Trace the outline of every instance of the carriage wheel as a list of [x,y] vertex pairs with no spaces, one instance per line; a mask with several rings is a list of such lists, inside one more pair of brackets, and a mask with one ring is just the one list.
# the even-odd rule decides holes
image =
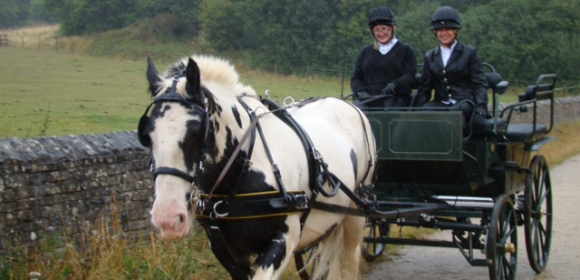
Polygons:
[[487,235],[486,248],[486,255],[489,268],[490,280],[508,279],[515,279],[517,262],[517,232],[516,215],[512,200],[509,196],[503,195],[496,201],[492,214],[489,231]]
[[540,155],[532,159],[531,172],[528,176],[524,194],[525,198],[524,208],[525,236],[526,246],[529,263],[533,270],[538,273],[542,272],[546,267],[549,255],[552,227],[552,220],[553,216],[552,207],[552,191],[550,177],[547,163],[544,157]]
[[[366,220],[364,232],[364,238],[369,237],[373,238],[378,237],[388,237],[390,230],[390,224],[382,219],[371,218],[367,218]],[[362,250],[363,255],[368,262],[375,260],[378,256],[382,255],[385,249],[386,245],[385,243],[364,242]]]

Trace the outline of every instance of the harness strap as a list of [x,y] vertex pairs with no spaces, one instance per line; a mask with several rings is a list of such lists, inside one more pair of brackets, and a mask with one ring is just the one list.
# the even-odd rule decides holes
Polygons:
[[[279,110],[280,106],[268,99],[263,99],[262,103],[266,104],[270,109],[275,107],[274,114],[294,130],[301,140],[306,150],[308,159],[310,178],[310,189],[314,192],[309,202],[315,202],[317,194],[319,193],[326,197],[331,197],[337,194],[340,188],[362,211],[368,211],[374,207],[372,205],[359,198],[359,196],[347,187],[336,175],[329,171],[328,165],[324,160],[303,128],[298,124],[286,110]],[[301,218],[301,225],[303,226],[310,211],[306,211]],[[332,192],[326,192],[323,186],[326,181],[332,188]],[[369,159],[369,167],[366,172],[365,177],[369,175],[369,171],[373,164]],[[318,99],[309,99],[304,102],[310,103]],[[367,144],[370,153],[370,145],[368,137]],[[364,127],[365,131],[365,137],[367,136],[366,127]],[[370,160],[373,157],[369,155]],[[362,116],[359,110],[359,115]]]
[[[320,168],[317,163],[312,142],[308,136],[302,128],[286,110],[281,110],[281,108],[278,104],[273,101],[269,99],[262,99],[262,103],[266,105],[274,114],[276,116],[295,131],[302,143],[305,150],[305,154],[307,155],[307,161],[309,173],[310,174],[309,181],[309,186],[311,190],[314,190],[315,179],[317,170]],[[301,228],[301,232],[310,213],[310,209],[307,209],[301,217],[300,222]],[[316,192],[313,192],[311,200],[316,200],[317,194]],[[310,103],[316,99],[308,99],[306,102]]]
[[[228,161],[222,170],[218,178],[214,184],[204,202],[204,204],[209,203],[212,197],[214,192],[221,182],[225,176],[225,175],[233,163],[241,149],[242,145],[248,138],[252,133],[253,128],[255,127],[259,120],[262,115],[258,115],[251,123],[248,129],[233,152]],[[198,207],[197,211],[203,211]]]
[[[263,195],[257,198],[242,200],[239,199],[224,201],[225,200],[213,201],[206,205],[204,210],[196,215],[196,219],[205,219],[213,217],[224,220],[240,220],[249,219],[266,218],[282,216],[286,216],[290,214],[302,212],[308,210],[308,196],[304,193],[288,194],[292,199],[292,204],[287,203],[288,198],[282,197],[275,197]],[[277,191],[275,196],[279,196]]]
[[279,188],[279,192],[283,193],[281,197],[288,198],[288,193],[287,195],[286,189],[283,183],[280,171],[277,164],[275,163],[264,135],[260,124],[258,122],[257,127],[257,129],[259,133],[263,143],[265,151],[272,166],[274,175],[278,184]]
[[161,174],[168,175],[172,175],[183,179],[189,182],[189,183],[193,183],[195,180],[195,178],[187,173],[178,169],[174,168],[164,167],[158,167],[152,172],[155,180],[156,176]]
[[361,197],[351,190],[337,177],[332,173],[326,171],[326,172],[319,174],[319,177],[317,181],[318,187],[320,192],[325,196],[326,193],[323,188],[324,181],[328,180],[330,185],[333,186],[333,195],[337,194],[339,189],[343,191],[356,205],[360,211],[366,212],[370,211],[374,208],[373,204],[366,201],[360,198]]
[[[239,188],[237,188],[242,178],[245,176],[251,165],[251,161],[250,160],[252,156],[256,137],[255,129],[250,128],[251,130],[251,136],[248,151],[244,160],[244,163],[236,181],[235,186],[230,189],[229,198],[231,201],[238,192]],[[257,117],[254,111],[239,97],[238,100],[243,107],[245,108],[249,115],[250,120],[253,122]],[[241,141],[238,145],[242,145]],[[256,125],[260,125],[257,122]]]
[[366,216],[366,212],[362,212],[358,209],[342,206],[311,200],[308,204],[310,208],[328,212],[335,213],[350,215],[359,216]]

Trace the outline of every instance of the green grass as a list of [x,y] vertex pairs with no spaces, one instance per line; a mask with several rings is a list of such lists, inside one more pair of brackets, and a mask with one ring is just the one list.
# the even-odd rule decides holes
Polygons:
[[14,48],[2,48],[0,52],[0,93],[2,97],[0,101],[0,137],[28,137],[108,132],[134,129],[140,115],[148,102],[144,75],[145,63],[114,59],[107,59],[49,52],[43,52]]
[[[1,48],[0,53],[0,112],[0,138],[17,137],[30,137],[96,133],[131,130],[135,129],[139,118],[151,100],[146,92],[147,82],[145,77],[146,63],[146,55],[139,61],[101,57],[94,57],[54,52],[42,52],[17,48]],[[248,70],[240,73],[242,82],[253,86],[259,94],[263,95],[266,89],[270,90],[274,99],[280,101],[287,96],[292,96],[297,99],[314,96],[340,96],[340,83],[338,79],[318,79],[311,81],[304,77],[271,75]],[[157,63],[158,71],[163,71],[172,63]]]

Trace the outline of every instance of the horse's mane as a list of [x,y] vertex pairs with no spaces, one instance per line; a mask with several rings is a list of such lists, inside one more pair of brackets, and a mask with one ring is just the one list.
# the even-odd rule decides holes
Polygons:
[[[202,84],[210,82],[234,87],[233,94],[237,95],[244,93],[249,95],[256,96],[255,90],[252,87],[243,85],[239,80],[239,75],[232,64],[228,61],[224,59],[207,55],[192,55],[191,57],[199,66]],[[178,61],[165,72],[164,77],[167,79],[171,78],[182,73],[186,68],[190,57],[184,57]]]

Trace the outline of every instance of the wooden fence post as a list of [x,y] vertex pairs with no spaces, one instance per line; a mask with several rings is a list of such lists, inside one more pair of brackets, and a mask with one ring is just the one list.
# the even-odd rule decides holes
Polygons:
[[9,46],[8,39],[6,34],[0,34],[0,47],[4,46],[8,47]]

